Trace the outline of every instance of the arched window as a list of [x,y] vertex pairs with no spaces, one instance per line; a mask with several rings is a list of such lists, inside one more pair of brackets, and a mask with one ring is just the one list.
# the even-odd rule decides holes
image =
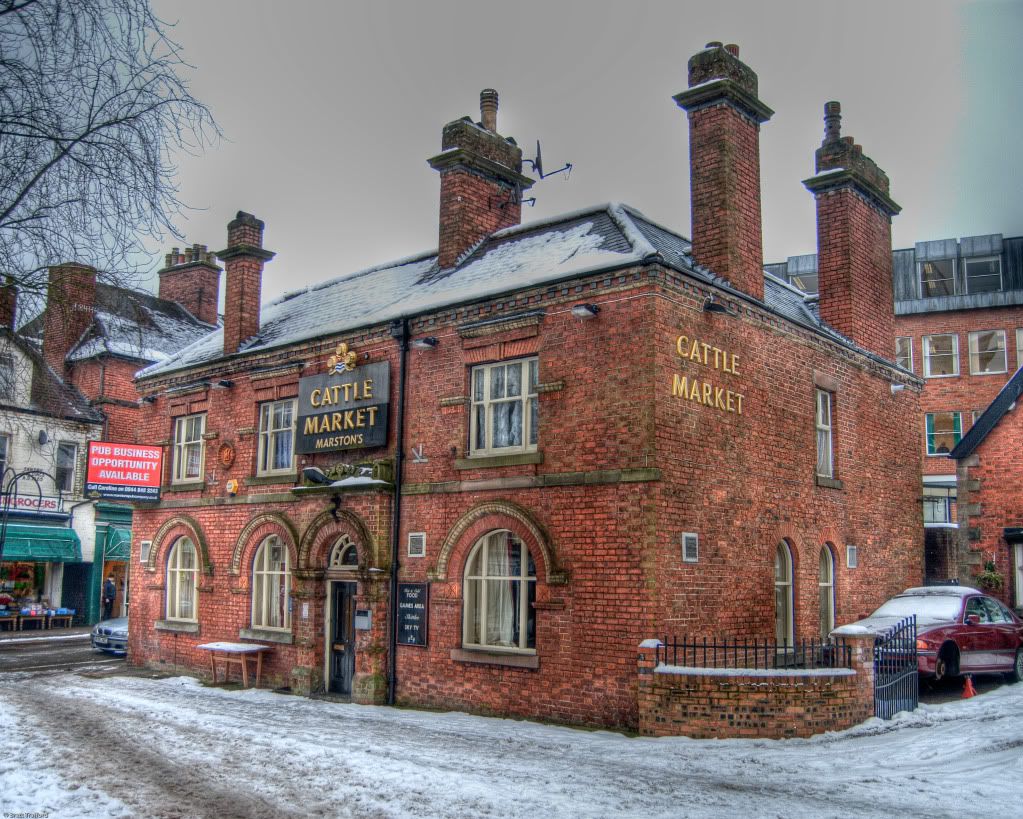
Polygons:
[[288,551],[278,536],[272,535],[263,540],[256,552],[253,564],[252,603],[252,628],[290,629],[290,593],[291,577]]
[[198,563],[196,550],[191,538],[183,536],[174,543],[168,555],[166,593],[166,617],[170,620],[197,620],[197,571]]
[[835,628],[834,587],[834,564],[833,555],[826,544],[821,550],[819,558],[819,569],[818,576],[819,598],[820,630],[822,639],[827,639],[830,633]]
[[486,534],[474,547],[467,562],[464,577],[464,603],[463,646],[494,648],[525,651],[535,649],[535,617],[534,613],[536,574],[533,558],[520,539],[508,531],[500,530]]
[[785,644],[792,646],[794,642],[793,617],[792,562],[788,545],[783,541],[777,545],[775,557],[775,620],[776,640],[780,647]]
[[348,535],[342,535],[332,548],[328,565],[330,569],[353,570],[358,569],[358,551],[354,542],[350,539]]

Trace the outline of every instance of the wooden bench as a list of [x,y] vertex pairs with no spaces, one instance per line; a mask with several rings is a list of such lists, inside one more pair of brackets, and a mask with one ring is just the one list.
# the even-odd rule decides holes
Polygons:
[[235,665],[239,666],[241,671],[243,687],[248,687],[248,659],[255,659],[255,686],[259,687],[263,653],[270,650],[271,646],[247,643],[215,642],[198,645],[196,648],[210,652],[211,666],[213,681],[216,685],[218,676],[217,663],[218,659],[224,664],[224,683],[228,681],[230,666]]

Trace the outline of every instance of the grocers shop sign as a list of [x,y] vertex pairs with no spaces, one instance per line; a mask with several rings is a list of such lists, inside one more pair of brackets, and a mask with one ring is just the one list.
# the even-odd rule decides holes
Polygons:
[[386,444],[389,391],[389,362],[381,362],[358,366],[358,355],[343,342],[327,360],[327,373],[299,379],[297,453],[303,454],[374,447]]

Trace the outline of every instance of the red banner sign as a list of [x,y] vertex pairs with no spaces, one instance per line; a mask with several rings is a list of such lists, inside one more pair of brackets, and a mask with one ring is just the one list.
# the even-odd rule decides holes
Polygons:
[[86,495],[124,500],[154,501],[159,499],[163,451],[161,447],[94,441],[89,443],[86,483]]

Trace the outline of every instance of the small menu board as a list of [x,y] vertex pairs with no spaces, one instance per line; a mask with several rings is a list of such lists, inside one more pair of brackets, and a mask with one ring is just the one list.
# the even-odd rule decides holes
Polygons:
[[429,585],[425,583],[398,583],[397,621],[397,643],[403,645],[426,646],[428,629],[428,595]]

